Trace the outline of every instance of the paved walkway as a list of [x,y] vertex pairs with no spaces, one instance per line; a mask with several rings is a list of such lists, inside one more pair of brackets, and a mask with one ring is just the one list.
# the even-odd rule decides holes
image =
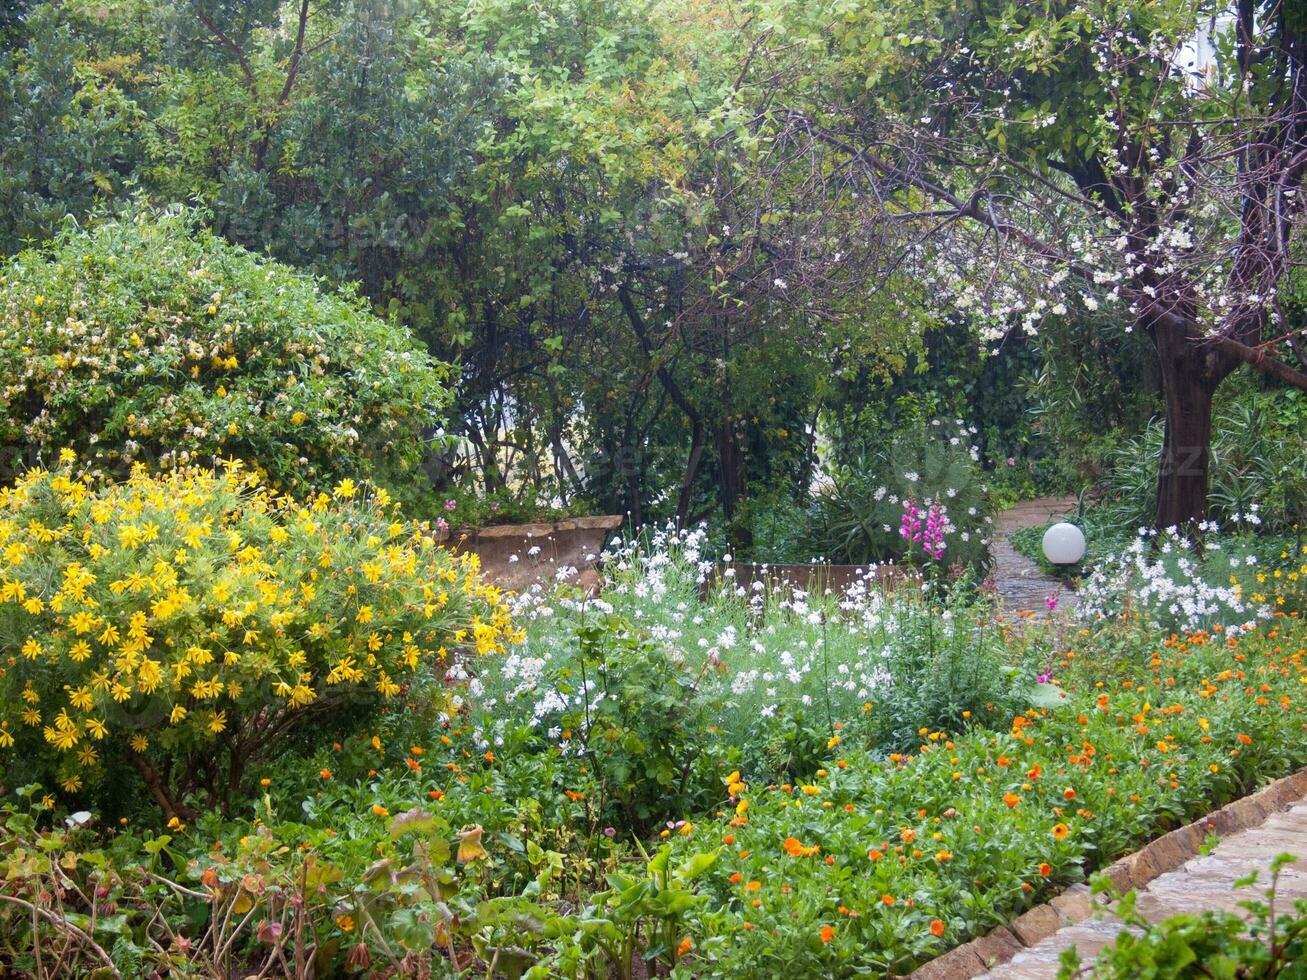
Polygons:
[[[1268,867],[1276,855],[1286,852],[1299,856],[1301,862],[1282,870],[1276,908],[1291,909],[1296,898],[1307,899],[1307,867],[1301,861],[1307,857],[1307,798],[1294,804],[1288,811],[1274,814],[1258,826],[1225,837],[1208,855],[1195,857],[1172,872],[1162,874],[1138,892],[1138,911],[1152,923],[1182,913],[1196,913],[1209,908],[1236,911],[1239,900],[1261,899],[1269,882]],[[1054,980],[1058,972],[1058,958],[1064,950],[1074,945],[1086,967],[1115,937],[1124,926],[1116,917],[1108,916],[1101,920],[1092,918],[1061,929],[983,976],[995,980]],[[1255,871],[1261,872],[1256,885],[1234,890],[1233,882]]]
[[1037,564],[1019,553],[1010,545],[1010,533],[1023,528],[1047,524],[1052,518],[1075,510],[1078,500],[1073,496],[1035,498],[1020,502],[1013,507],[996,515],[994,524],[995,530],[992,552],[994,560],[992,573],[1003,608],[1010,612],[1029,610],[1041,615],[1047,612],[1045,600],[1048,595],[1061,590],[1060,605],[1069,608],[1074,607],[1076,596],[1064,588],[1058,580],[1042,572]]

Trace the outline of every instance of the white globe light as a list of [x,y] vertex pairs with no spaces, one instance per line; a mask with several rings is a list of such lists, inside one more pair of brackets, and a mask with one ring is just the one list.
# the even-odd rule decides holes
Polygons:
[[1084,556],[1086,549],[1086,541],[1081,529],[1072,523],[1060,522],[1049,527],[1044,534],[1042,541],[1043,552],[1049,562],[1055,565],[1069,565],[1080,561]]

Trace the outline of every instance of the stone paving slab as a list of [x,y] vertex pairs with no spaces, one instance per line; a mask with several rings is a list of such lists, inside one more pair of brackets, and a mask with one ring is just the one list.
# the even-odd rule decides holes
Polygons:
[[[1237,910],[1237,903],[1244,898],[1260,898],[1269,879],[1267,870],[1272,858],[1285,851],[1307,859],[1307,799],[1297,801],[1287,812],[1274,814],[1261,825],[1225,837],[1208,855],[1194,857],[1173,871],[1160,875],[1138,891],[1138,909],[1149,921],[1156,922],[1180,913],[1194,913],[1209,909]],[[1010,961],[983,975],[991,980],[1055,980],[1060,954],[1074,945],[1086,965],[1101,952],[1124,927],[1120,920],[1109,914],[1100,919],[1091,919],[1060,929],[1018,953]],[[1285,868],[1281,875],[1279,893],[1286,902],[1307,897],[1307,866]],[[1262,872],[1258,883],[1250,888],[1234,890],[1233,883],[1254,870]]]
[[1051,518],[1074,510],[1078,504],[1074,496],[1037,498],[1021,502],[995,516],[992,552],[993,561],[992,576],[1003,607],[1009,613],[1027,610],[1041,616],[1048,614],[1044,600],[1049,594],[1061,592],[1060,608],[1073,608],[1076,601],[1075,593],[1067,591],[1057,579],[1042,572],[1037,564],[1016,551],[1010,543],[1010,535],[1016,530],[1046,524]]

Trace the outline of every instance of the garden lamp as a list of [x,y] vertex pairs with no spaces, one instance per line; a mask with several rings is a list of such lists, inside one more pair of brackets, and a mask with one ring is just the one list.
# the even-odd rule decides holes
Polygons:
[[1052,565],[1071,565],[1077,563],[1084,557],[1086,549],[1086,540],[1080,528],[1068,522],[1060,522],[1049,527],[1044,534],[1042,541],[1043,554]]

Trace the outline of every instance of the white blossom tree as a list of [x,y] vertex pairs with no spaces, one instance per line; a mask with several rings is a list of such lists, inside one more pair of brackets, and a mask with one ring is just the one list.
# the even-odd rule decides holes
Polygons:
[[1013,328],[1034,332],[1049,315],[1112,315],[1152,337],[1158,352],[1167,413],[1156,517],[1160,527],[1200,522],[1206,513],[1213,394],[1224,379],[1244,363],[1307,390],[1304,323],[1285,313],[1287,285],[1303,272],[1303,179],[1307,169],[1307,4],[1297,0],[1054,0],[1030,4],[993,0],[916,0],[888,5],[872,0],[825,0],[778,33],[788,53],[800,37],[810,53],[835,60],[837,81],[787,93],[788,107],[860,177],[867,192],[862,202],[899,246],[892,267],[910,266],[928,281],[935,297],[980,316],[994,338]]

